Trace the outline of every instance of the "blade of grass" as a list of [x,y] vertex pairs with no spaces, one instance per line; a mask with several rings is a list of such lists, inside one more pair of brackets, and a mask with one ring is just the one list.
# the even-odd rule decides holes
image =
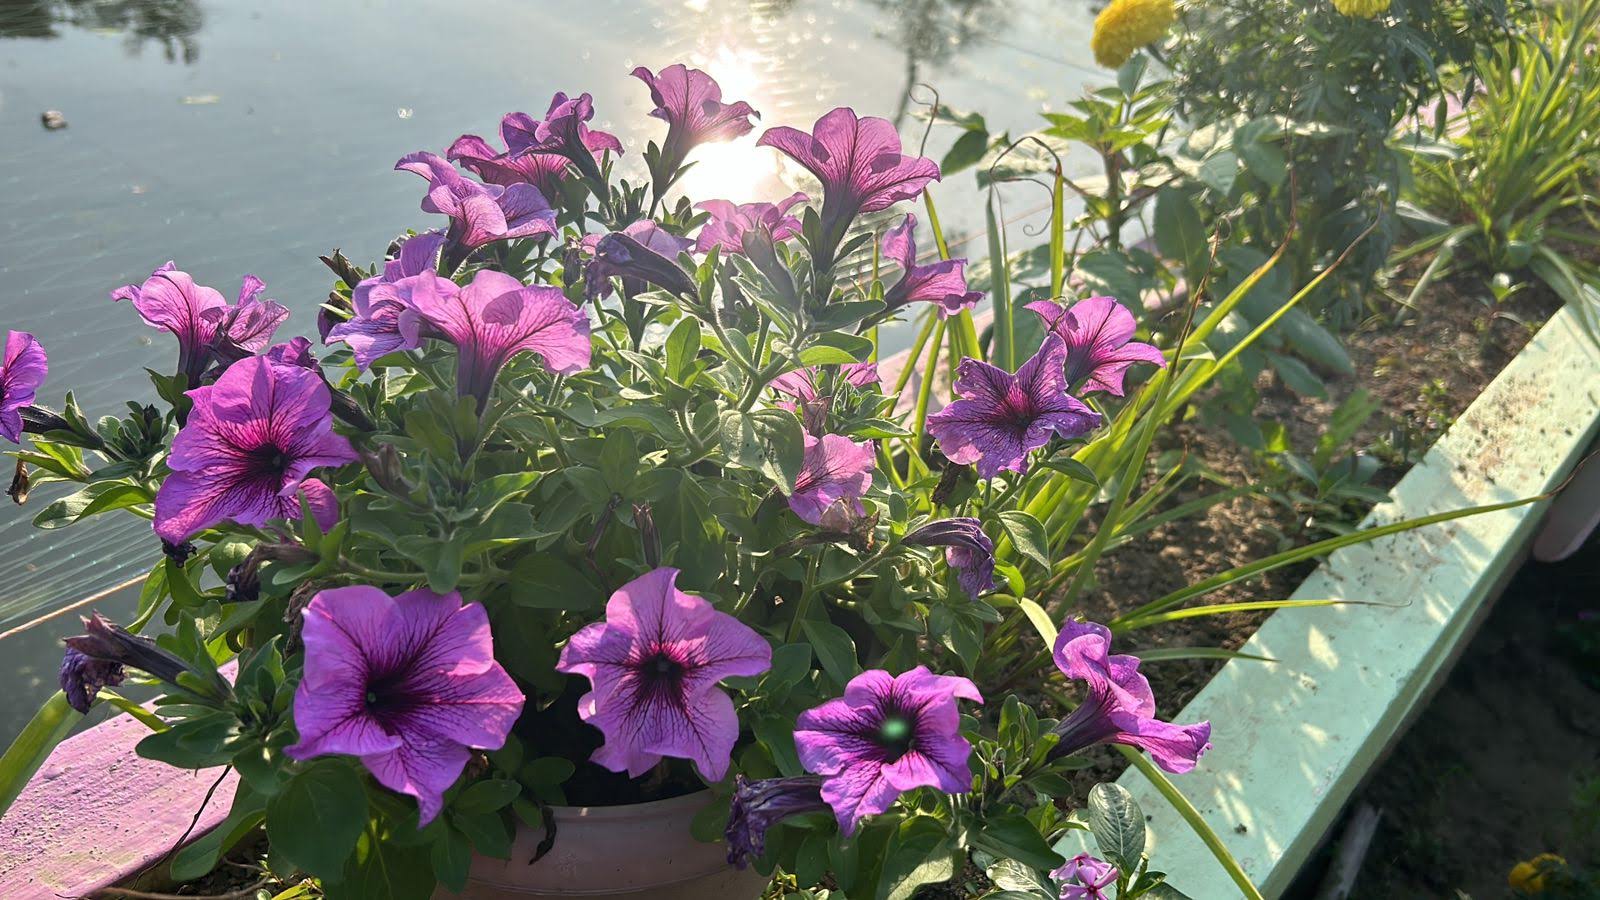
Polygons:
[[1197,659],[1216,659],[1229,660],[1238,659],[1263,662],[1277,662],[1275,658],[1212,647],[1176,647],[1172,648],[1155,648],[1131,653],[1143,662],[1174,661]]
[[1506,502],[1470,507],[1409,519],[1330,538],[1260,559],[1228,570],[1150,602],[1114,619],[1109,624],[1114,630],[1130,620],[1145,618],[1174,608],[1192,599],[1283,566],[1324,555],[1345,547],[1372,541],[1382,537],[1465,517],[1523,506],[1548,498],[1548,493]]
[[1322,607],[1344,605],[1386,605],[1355,600],[1313,599],[1309,600],[1290,600],[1256,601],[1213,604],[1167,611],[1146,616],[1123,619],[1113,629],[1114,633],[1120,633],[1167,622],[1229,613],[1297,608]]
[[[995,208],[997,200],[992,189],[991,196],[986,206],[986,218],[988,245],[990,260],[990,297],[993,305],[994,317],[991,362],[1007,371],[1014,371],[1016,366],[1014,326],[1011,304],[1009,277],[1003,227],[999,223]],[[1055,238],[1052,233],[1052,249]]]
[[65,694],[58,691],[44,703],[0,759],[0,818],[8,810],[30,779],[81,718],[68,704]]

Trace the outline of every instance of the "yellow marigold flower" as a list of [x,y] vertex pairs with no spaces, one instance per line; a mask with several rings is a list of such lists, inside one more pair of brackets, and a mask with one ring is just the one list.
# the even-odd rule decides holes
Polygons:
[[1160,39],[1176,19],[1173,0],[1113,0],[1096,18],[1091,41],[1091,47],[1097,62],[1108,68],[1119,68],[1137,50]]
[[1554,853],[1543,853],[1528,861],[1520,862],[1512,869],[1508,876],[1509,887],[1524,894],[1536,894],[1544,892],[1547,876],[1565,868],[1567,864],[1564,858]]
[[1391,0],[1333,0],[1333,4],[1336,10],[1343,15],[1356,18],[1371,19],[1387,11],[1391,4]]

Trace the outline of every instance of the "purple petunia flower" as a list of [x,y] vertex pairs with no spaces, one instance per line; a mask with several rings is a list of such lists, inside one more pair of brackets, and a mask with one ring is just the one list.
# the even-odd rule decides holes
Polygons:
[[29,333],[12,330],[7,335],[3,359],[0,363],[0,435],[14,443],[20,443],[24,426],[21,410],[34,402],[37,390],[47,377],[48,365],[47,356],[41,344]]
[[59,681],[71,707],[81,713],[87,712],[100,688],[122,684],[126,668],[135,668],[169,684],[177,684],[181,674],[188,673],[195,677],[184,686],[220,700],[228,697],[232,689],[215,673],[199,673],[186,661],[145,637],[132,634],[96,612],[92,617],[81,617],[86,633],[63,639],[67,647],[59,672]]
[[549,286],[526,286],[509,274],[481,269],[466,287],[457,289],[453,282],[421,275],[409,298],[414,311],[443,334],[458,350],[457,386],[459,395],[477,397],[480,411],[487,404],[498,372],[512,358],[523,351],[538,353],[546,370],[568,375],[588,367],[591,358],[590,325],[586,314],[567,300],[559,289]]
[[585,270],[585,295],[591,300],[602,299],[612,293],[611,277],[621,277],[624,294],[630,297],[646,290],[652,284],[679,294],[693,294],[697,290],[693,280],[676,262],[678,255],[694,246],[694,242],[668,232],[651,219],[633,222],[622,231],[603,235],[588,235],[583,240],[583,248],[593,255]]
[[1118,397],[1122,396],[1125,371],[1134,363],[1142,362],[1164,367],[1167,360],[1158,348],[1149,344],[1131,341],[1137,327],[1133,314],[1113,298],[1098,296],[1084,299],[1068,307],[1046,300],[1030,303],[1026,307],[1039,315],[1048,329],[1062,339],[1066,347],[1065,371],[1068,385],[1082,393],[1104,391]]
[[352,290],[353,317],[332,327],[325,338],[327,343],[342,342],[349,346],[359,369],[364,371],[385,354],[417,348],[421,344],[420,322],[411,306],[410,295],[422,279],[439,280],[434,272],[439,262],[440,252],[447,240],[444,232],[432,231],[411,236],[401,243],[396,259],[386,261],[383,275],[361,280]]
[[288,341],[274,345],[267,350],[263,357],[272,362],[312,370],[318,370],[317,361],[311,350],[311,342],[307,337],[297,336]]
[[821,796],[833,809],[843,835],[850,836],[864,817],[885,812],[901,793],[921,787],[935,787],[947,793],[967,792],[973,785],[968,761],[972,746],[961,736],[957,698],[983,703],[974,683],[963,677],[936,675],[921,665],[896,677],[883,670],[869,670],[849,681],[843,696],[801,713],[796,722],[795,741],[800,760],[807,771],[825,776]]
[[926,265],[918,265],[914,233],[916,218],[908,213],[901,224],[887,231],[880,242],[882,255],[898,264],[902,271],[901,279],[886,291],[884,299],[888,308],[895,309],[916,302],[936,303],[941,317],[946,317],[974,307],[983,297],[982,291],[969,291],[964,273],[965,259],[942,260]]
[[746,236],[764,235],[767,242],[776,243],[792,237],[800,232],[801,226],[799,219],[787,214],[790,208],[809,199],[804,193],[797,192],[777,203],[757,202],[736,205],[727,200],[709,200],[694,205],[710,214],[710,218],[700,230],[695,246],[696,252],[705,253],[716,247],[724,254],[743,253]]
[[1051,752],[1053,757],[1073,754],[1096,744],[1111,742],[1145,749],[1160,768],[1178,775],[1193,769],[1200,755],[1209,749],[1210,723],[1179,725],[1155,720],[1155,701],[1147,679],[1138,672],[1139,658],[1128,655],[1109,655],[1111,633],[1105,626],[1090,622],[1067,621],[1060,630],[1053,652],[1057,668],[1070,677],[1085,681],[1089,693],[1085,700],[1052,730],[1061,738]]
[[533,185],[520,183],[507,186],[474,182],[464,177],[448,161],[434,153],[423,151],[406,155],[395,164],[396,170],[410,171],[428,180],[429,188],[421,204],[423,211],[448,215],[452,219],[447,234],[449,244],[468,251],[496,240],[554,235],[556,231],[556,214],[542,193]]
[[967,517],[957,517],[929,523],[906,535],[902,543],[919,546],[945,546],[947,565],[958,573],[958,580],[962,588],[970,597],[976,598],[995,587],[995,570],[994,543],[984,532],[978,519]]
[[1028,454],[1048,443],[1052,434],[1069,439],[1085,435],[1100,424],[1101,416],[1067,393],[1063,371],[1065,348],[1059,337],[1048,335],[1038,353],[1019,368],[1015,375],[970,357],[960,362],[955,388],[961,398],[927,418],[927,431],[937,439],[944,455],[956,464],[976,463],[980,477],[991,478],[1003,470],[1025,473]]
[[766,831],[782,820],[796,815],[829,810],[821,795],[822,777],[813,775],[775,778],[750,781],[741,774],[737,776],[724,836],[729,848],[727,862],[742,869],[764,852]]
[[[821,396],[817,382],[818,367],[806,367],[781,375],[768,385],[776,392],[794,398],[794,400],[780,400],[775,402],[776,407],[796,412],[800,416],[803,427],[808,433],[819,436],[826,433],[828,415],[832,406],[832,396]],[[858,389],[877,384],[880,380],[876,363],[861,362],[841,365],[837,377]]]
[[609,151],[621,154],[624,148],[614,135],[590,129],[587,124],[593,115],[592,97],[586,92],[573,99],[558,91],[554,96],[544,119],[536,120],[524,113],[509,113],[502,121],[501,133],[511,155],[517,157],[530,153],[558,155],[573,163],[593,185],[602,182],[596,159],[597,154]]
[[178,270],[170,260],[157,269],[140,285],[125,285],[110,293],[113,300],[129,299],[146,323],[175,335],[179,344],[179,371],[187,376],[189,385],[197,385],[221,343],[228,342],[240,351],[254,353],[268,346],[276,329],[289,315],[289,311],[276,301],[259,299],[265,285],[253,275],[245,275],[236,303],[230,306],[218,291],[195,283],[187,273]]
[[[771,381],[769,386],[774,390],[803,402],[819,398],[817,379],[819,371],[817,367],[804,367],[781,375]],[[876,362],[856,362],[841,365],[837,374],[847,383],[857,388],[863,388],[881,382]]]
[[896,128],[888,120],[875,117],[859,118],[852,109],[840,107],[818,118],[810,134],[788,126],[770,127],[758,141],[758,145],[775,147],[809,170],[823,184],[823,206],[820,214],[823,233],[835,247],[857,214],[885,209],[894,203],[918,196],[930,182],[940,180],[939,166],[928,158],[905,156]]
[[392,598],[377,587],[360,585],[322,590],[313,597],[303,613],[304,675],[294,697],[293,713],[300,740],[283,751],[297,761],[335,753],[356,756],[382,786],[417,798],[420,826],[429,823],[443,807],[443,794],[462,773],[474,749],[500,749],[522,709],[525,697],[494,656],[490,623],[480,604],[462,605],[460,596],[417,589]]
[[155,499],[155,533],[174,546],[206,528],[227,521],[259,527],[273,519],[298,519],[302,515],[298,495],[304,491],[319,524],[325,529],[338,519],[338,502],[328,486],[307,476],[314,468],[341,465],[359,459],[348,440],[332,431],[330,391],[318,372],[274,363],[263,357],[251,357],[232,364],[213,384],[188,391],[194,406],[187,422],[174,439],[167,464],[172,471],[162,484]]
[[[515,184],[532,184],[548,200],[558,199],[561,184],[569,163],[566,158],[558,154],[530,152],[519,154],[498,151],[477,135],[462,135],[447,149],[446,158],[477,174],[486,183],[508,187]],[[513,142],[507,137],[508,133],[521,133],[525,127],[529,127],[532,120],[523,113],[511,113],[502,118],[501,139],[509,148]]]
[[813,525],[820,525],[826,512],[837,503],[844,503],[855,516],[865,515],[865,508],[860,500],[871,484],[875,461],[875,449],[872,441],[855,442],[844,436],[835,434],[814,435],[807,432],[804,436],[804,453],[793,491],[788,498],[789,506],[799,518]]
[[116,662],[92,658],[69,646],[64,652],[58,673],[58,682],[71,708],[82,714],[88,713],[97,694],[102,688],[120,686],[125,678],[124,667]]
[[1110,894],[1103,890],[1117,883],[1120,873],[1116,867],[1087,853],[1080,853],[1050,873],[1050,877],[1060,885],[1059,900],[1110,900]]
[[579,700],[579,717],[602,732],[606,741],[590,759],[608,769],[639,777],[665,757],[690,759],[706,782],[720,781],[727,769],[740,726],[733,702],[716,684],[725,677],[761,675],[771,667],[771,647],[756,631],[698,597],[676,589],[677,568],[657,568],[622,586],[608,600],[604,621],[587,625],[571,637],[555,669],[588,678],[593,688]]
[[654,75],[647,67],[636,67],[631,74],[648,85],[655,107],[649,114],[668,123],[669,130],[661,149],[660,174],[664,181],[676,173],[691,150],[702,143],[732,140],[748,133],[753,127],[749,117],[760,115],[747,102],[723,103],[720,86],[710,75],[701,70],[691,69],[680,63],[668,66]]

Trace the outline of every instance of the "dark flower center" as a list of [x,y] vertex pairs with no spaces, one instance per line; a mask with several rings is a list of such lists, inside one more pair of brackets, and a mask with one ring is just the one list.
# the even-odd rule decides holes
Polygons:
[[1030,428],[1037,416],[1030,398],[1017,387],[1011,387],[1001,404],[999,418],[1017,432],[1024,433]]
[[274,444],[268,443],[255,448],[250,454],[252,467],[264,477],[281,477],[286,471],[290,463],[289,454],[282,448]]
[[364,696],[364,706],[368,714],[375,718],[390,734],[395,732],[398,721],[402,719],[416,706],[418,701],[406,687],[404,670],[390,674],[379,674],[369,678]]
[[681,684],[686,671],[685,665],[663,650],[659,650],[643,659],[637,664],[637,670],[641,683],[641,694],[652,699],[673,700],[681,695]]
[[907,715],[892,712],[879,723],[876,739],[877,744],[887,752],[889,762],[895,762],[916,747],[916,737],[914,724]]

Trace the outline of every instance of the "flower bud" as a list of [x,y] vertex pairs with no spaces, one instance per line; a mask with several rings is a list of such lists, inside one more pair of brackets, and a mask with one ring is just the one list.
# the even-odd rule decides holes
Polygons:
[[633,505],[634,521],[640,535],[643,555],[646,565],[652,569],[657,568],[660,564],[661,549],[659,533],[653,519],[651,507],[648,503],[638,503]]
[[26,464],[23,460],[17,459],[13,478],[7,493],[15,504],[20,506],[25,503],[31,486],[30,479]]

